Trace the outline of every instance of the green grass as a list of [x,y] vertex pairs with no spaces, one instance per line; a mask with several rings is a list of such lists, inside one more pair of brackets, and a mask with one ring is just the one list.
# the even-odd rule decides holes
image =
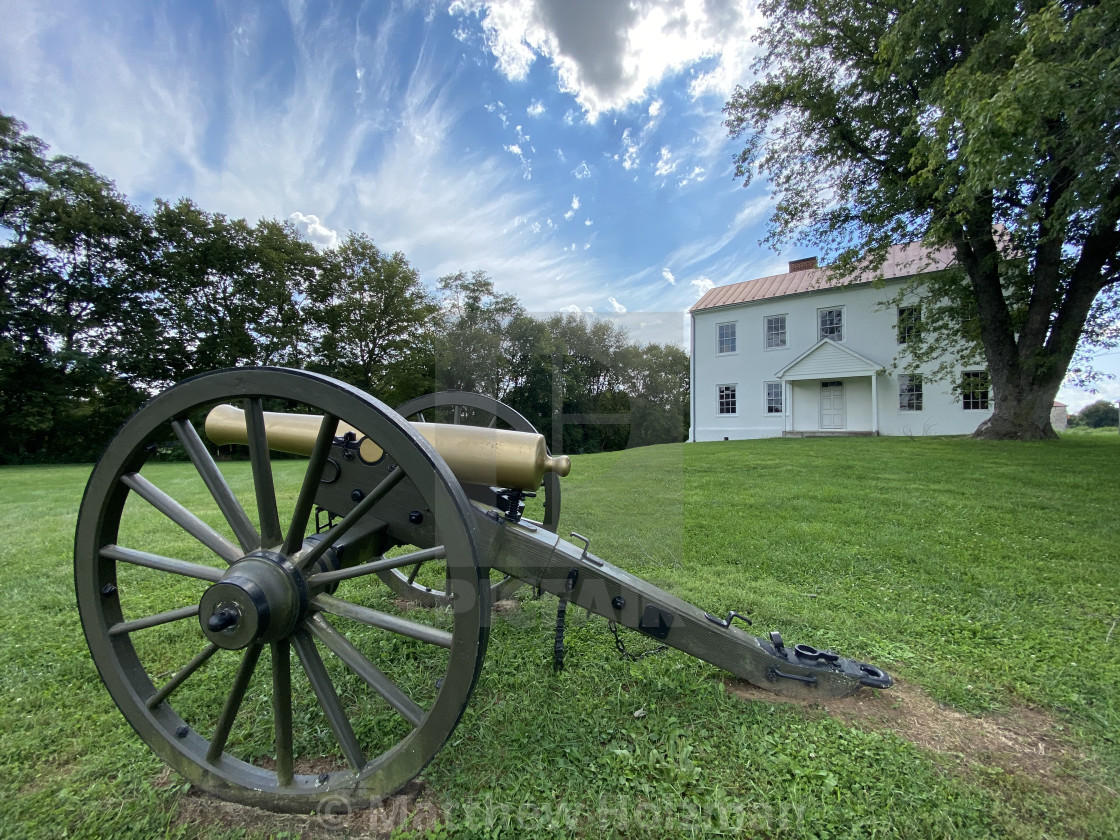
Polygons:
[[[973,719],[995,721],[1026,706],[1053,722],[1050,736],[1067,750],[1046,775],[1006,767],[995,757],[931,752],[882,726],[853,726],[818,708],[744,700],[726,689],[721,671],[673,651],[631,662],[619,659],[604,620],[570,610],[567,669],[556,676],[550,667],[555,601],[521,590],[518,610],[496,617],[485,669],[464,720],[424,775],[425,799],[441,809],[428,837],[694,837],[1102,838],[1120,836],[1120,655],[1120,525],[1120,436],[1070,435],[1055,444],[991,444],[959,439],[824,439],[692,444],[577,457],[564,489],[562,527],[591,537],[591,550],[714,613],[750,609],[759,633],[778,628],[787,640],[831,648],[889,669],[906,687]],[[243,837],[277,830],[247,816],[242,828],[213,816],[167,774],[117,713],[91,665],[73,604],[70,552],[75,517],[88,466],[0,469],[0,512],[8,542],[0,574],[0,837]],[[161,486],[194,481],[188,465],[159,465]],[[303,820],[289,829],[326,837],[321,822]],[[630,632],[622,637],[633,650],[648,649],[651,641]],[[233,482],[245,481],[244,465],[229,466]],[[348,821],[353,834],[374,822]]]

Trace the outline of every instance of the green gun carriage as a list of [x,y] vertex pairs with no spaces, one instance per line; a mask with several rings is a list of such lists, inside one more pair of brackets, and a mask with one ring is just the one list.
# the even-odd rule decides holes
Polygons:
[[[81,506],[75,540],[75,581],[80,617],[94,662],[113,699],[141,738],[185,779],[219,797],[272,810],[310,812],[326,804],[363,807],[392,795],[420,772],[448,740],[468,703],[485,657],[493,602],[525,584],[560,598],[555,656],[561,662],[564,607],[571,603],[782,695],[823,700],[892,684],[883,670],[808,645],[787,645],[776,632],[763,639],[700,609],[594,555],[585,537],[559,538],[560,482],[571,462],[549,454],[542,438],[518,412],[490,398],[455,392],[432,395],[394,410],[356,388],[320,375],[280,368],[222,370],[185,381],[152,398],[119,431],[92,472]],[[213,446],[239,444],[248,451],[248,469],[220,470]],[[194,470],[163,466],[168,446],[186,453]],[[470,415],[476,424],[423,422],[438,413],[453,420]],[[535,521],[522,514],[527,500],[541,511]]]

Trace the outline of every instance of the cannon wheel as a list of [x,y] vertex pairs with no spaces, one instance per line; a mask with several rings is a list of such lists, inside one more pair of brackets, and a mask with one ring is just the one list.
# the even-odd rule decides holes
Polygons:
[[[446,463],[399,415],[366,393],[326,377],[284,368],[226,370],[190,379],[151,399],[118,432],[89,478],[79,515],[75,543],[75,582],[80,618],[95,664],[114,701],[144,741],[187,780],[223,798],[259,807],[296,812],[367,806],[398,791],[433,758],[458,723],[480,671],[488,639],[489,589],[478,563],[473,510]],[[350,523],[345,516],[324,533],[327,542],[358,521],[378,517],[378,505],[399,481],[410,481],[434,515],[454,602],[442,611],[394,614],[391,594],[361,573],[343,581],[315,581],[315,575],[331,571],[332,549],[313,554],[313,542],[304,542],[317,488],[329,459],[335,424],[339,418],[364,431],[380,445],[397,468],[366,496]],[[250,466],[221,471],[194,427],[201,411],[223,401],[241,401],[248,417]],[[263,429],[262,403],[326,415],[311,460],[271,459]],[[230,626],[228,592],[249,593],[251,613]],[[156,463],[176,438],[195,469]]]
[[[490,417],[489,424],[492,428],[501,422],[514,431],[539,433],[530,421],[512,407],[494,398],[472,392],[451,390],[432,393],[411,400],[398,407],[397,411],[401,416],[421,422],[432,422],[424,413],[444,408],[460,409],[467,408]],[[419,564],[415,567],[381,573],[382,580],[400,596],[429,607],[447,604],[447,592],[424,585],[416,580]],[[549,531],[555,533],[558,526],[561,507],[561,492],[559,477],[553,473],[545,473],[542,487],[544,507],[544,516],[541,524]],[[524,583],[510,575],[493,582],[491,586],[492,603],[508,598]],[[458,422],[458,411],[456,411],[454,422]]]

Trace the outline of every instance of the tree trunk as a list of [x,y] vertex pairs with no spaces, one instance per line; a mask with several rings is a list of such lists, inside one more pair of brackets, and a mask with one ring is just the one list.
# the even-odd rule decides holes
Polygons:
[[1052,385],[1036,386],[1030,388],[1012,387],[1007,392],[996,392],[993,414],[978,427],[972,437],[979,439],[1002,440],[1050,440],[1058,437],[1051,424],[1051,409],[1060,383]]

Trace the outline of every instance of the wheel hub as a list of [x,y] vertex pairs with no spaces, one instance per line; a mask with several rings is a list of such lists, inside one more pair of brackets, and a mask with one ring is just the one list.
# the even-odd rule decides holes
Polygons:
[[211,641],[223,649],[238,650],[256,644],[277,641],[290,635],[307,614],[309,595],[303,574],[283,555],[273,551],[259,550],[248,554],[230,567],[221,580],[207,589],[200,600],[199,619],[203,633]]

